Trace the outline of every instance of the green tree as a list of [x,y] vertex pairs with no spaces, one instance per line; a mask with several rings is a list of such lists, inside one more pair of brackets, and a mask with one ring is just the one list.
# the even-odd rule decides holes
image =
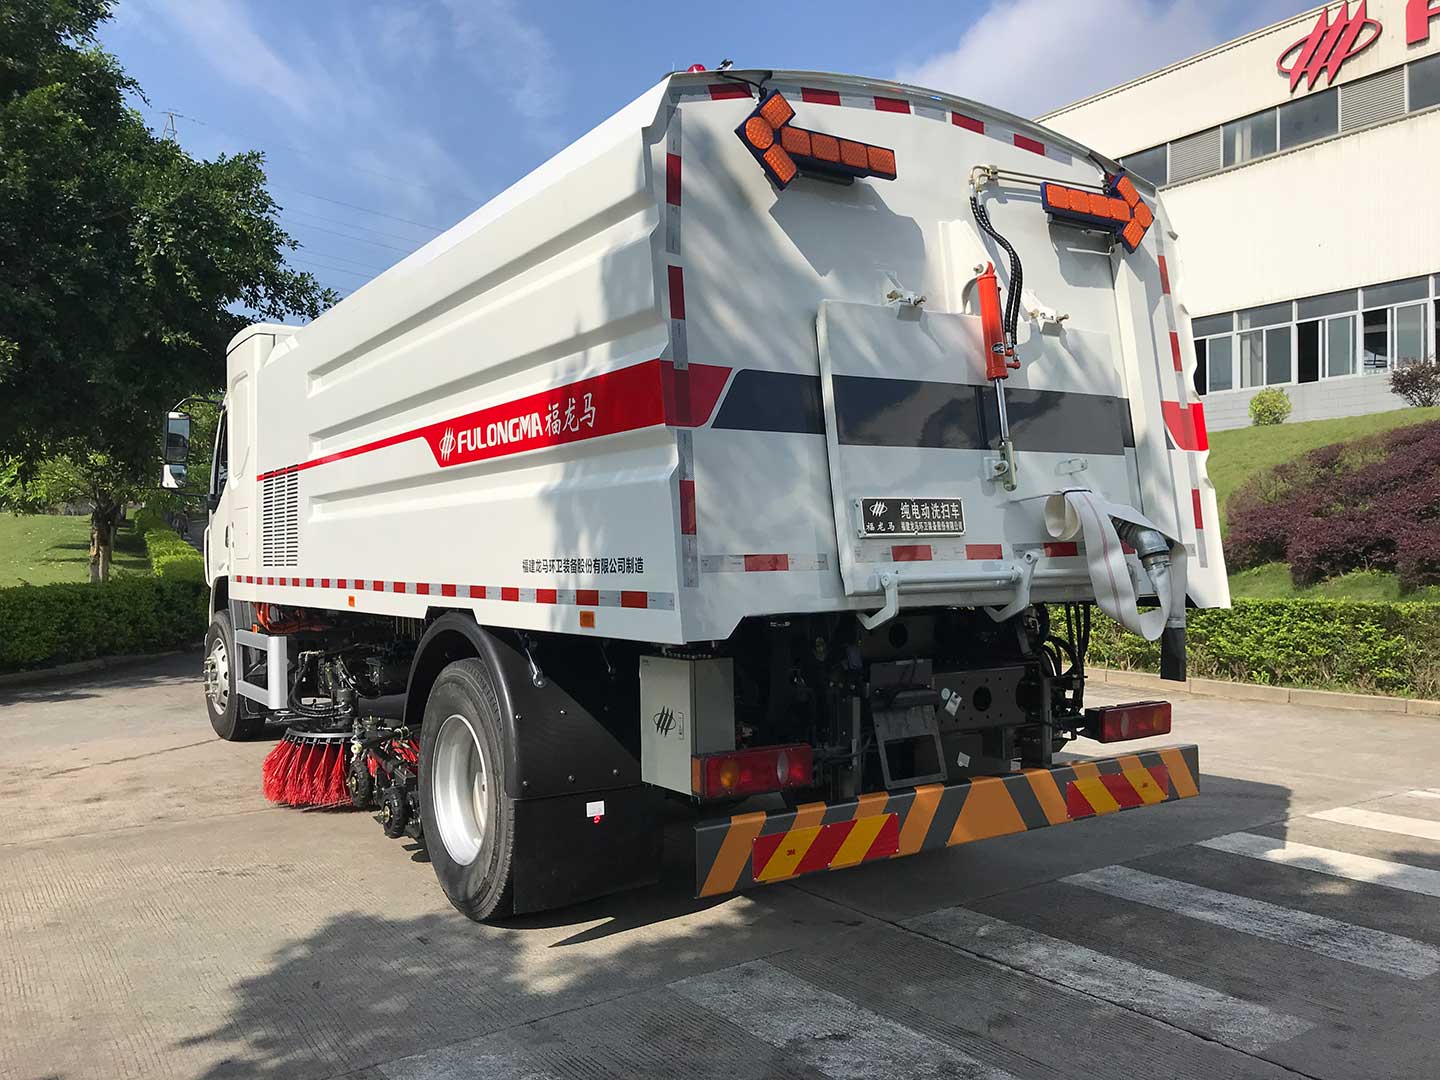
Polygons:
[[25,489],[37,481],[45,461],[58,458],[99,485],[91,527],[96,564],[108,564],[108,543],[127,492],[150,485],[158,469],[160,421],[167,406],[185,395],[223,385],[225,344],[250,321],[316,317],[337,298],[310,275],[289,270],[283,258],[296,245],[280,226],[258,152],[200,161],[152,133],[129,102],[142,96],[140,89],[96,43],[96,28],[109,16],[113,0],[3,0],[0,4],[0,459]]

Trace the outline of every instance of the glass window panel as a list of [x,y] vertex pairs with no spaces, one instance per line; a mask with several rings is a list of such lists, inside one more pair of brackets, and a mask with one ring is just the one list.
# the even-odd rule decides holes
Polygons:
[[1425,299],[1428,294],[1427,280],[1422,277],[1369,287],[1362,290],[1363,301],[1362,306],[1368,308],[1385,306]]
[[1121,162],[1127,170],[1143,178],[1157,187],[1168,183],[1167,146],[1162,145],[1146,150],[1140,151],[1122,158]]
[[1192,332],[1197,337],[1206,337],[1218,334],[1229,334],[1233,329],[1233,313],[1228,313],[1221,315],[1215,315],[1192,319]]
[[1202,339],[1194,342],[1196,361],[1194,380],[1194,386],[1197,394],[1203,396],[1207,391],[1206,372],[1208,360],[1208,351],[1207,342]]
[[1354,289],[1296,301],[1298,318],[1307,319],[1354,311],[1358,309],[1357,292]]
[[1232,389],[1234,385],[1232,357],[1233,349],[1233,339],[1228,336],[1210,339],[1206,342],[1207,350],[1206,376],[1209,392]]
[[1239,360],[1243,387],[1264,386],[1264,331],[1255,331],[1239,335],[1240,356]]
[[1271,109],[1255,115],[1223,125],[1223,160],[1225,167],[1276,152],[1276,123],[1275,110]]
[[1292,379],[1292,363],[1291,330],[1289,325],[1265,331],[1266,339],[1265,351],[1266,385],[1289,383]]
[[1362,350],[1363,373],[1369,374],[1387,371],[1389,364],[1389,337],[1388,330],[1389,310],[1382,309],[1363,313]]
[[1300,383],[1316,382],[1320,377],[1321,337],[1321,327],[1319,322],[1312,321],[1299,324],[1296,329],[1296,381]]
[[1274,325],[1284,322],[1290,322],[1293,317],[1293,305],[1289,302],[1269,305],[1249,309],[1239,312],[1239,328],[1245,330]]
[[1425,307],[1421,305],[1411,305],[1395,309],[1395,356],[1397,366],[1416,361],[1424,357],[1425,333]]
[[1326,374],[1331,377],[1354,374],[1355,328],[1355,316],[1345,316],[1327,320],[1326,327],[1326,337],[1327,359]]
[[1337,91],[1332,89],[1284,104],[1279,109],[1279,149],[1285,149],[1338,133],[1339,124]]
[[1408,66],[1409,88],[1409,110],[1415,111],[1440,104],[1440,55],[1435,55],[1412,63]]

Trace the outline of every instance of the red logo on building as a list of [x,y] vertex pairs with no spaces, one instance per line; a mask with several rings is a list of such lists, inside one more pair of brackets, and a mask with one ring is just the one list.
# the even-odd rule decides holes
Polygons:
[[1425,43],[1429,38],[1429,21],[1440,17],[1440,0],[1409,0],[1406,17],[1407,35],[1407,44],[1411,45]]
[[1277,72],[1289,78],[1292,93],[1308,76],[1308,89],[1313,89],[1322,75],[1328,74],[1327,84],[1332,83],[1344,63],[1373,44],[1380,36],[1382,29],[1380,21],[1367,17],[1366,0],[1362,0],[1352,15],[1347,0],[1334,14],[1333,22],[1329,10],[1322,10],[1319,19],[1309,34],[1286,49],[1277,60]]

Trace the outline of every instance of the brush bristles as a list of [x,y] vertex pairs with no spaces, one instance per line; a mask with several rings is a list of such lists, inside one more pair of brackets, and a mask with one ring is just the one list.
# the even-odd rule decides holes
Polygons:
[[298,807],[336,807],[349,805],[351,801],[346,784],[348,761],[348,742],[343,739],[305,740],[304,735],[288,732],[267,756],[262,767],[262,789],[267,800],[283,805]]

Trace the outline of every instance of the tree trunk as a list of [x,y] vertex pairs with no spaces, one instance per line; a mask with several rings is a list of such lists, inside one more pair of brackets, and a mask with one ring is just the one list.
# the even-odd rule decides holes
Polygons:
[[119,508],[115,502],[107,499],[97,499],[91,514],[90,569],[90,582],[108,581],[113,553],[113,546],[116,520]]

